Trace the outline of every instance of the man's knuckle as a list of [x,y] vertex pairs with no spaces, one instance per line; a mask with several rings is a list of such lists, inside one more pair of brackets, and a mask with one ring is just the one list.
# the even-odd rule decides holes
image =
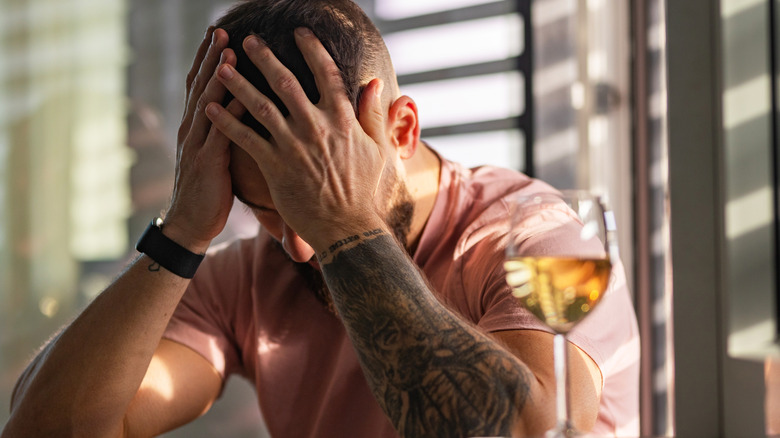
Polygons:
[[272,51],[267,48],[263,48],[252,55],[255,59],[258,64],[263,64],[269,62],[272,58],[274,56]]
[[310,133],[311,141],[316,141],[320,139],[327,138],[329,135],[332,128],[328,123],[320,123],[318,122],[311,125]]
[[195,112],[200,113],[205,111],[205,107],[208,105],[209,101],[202,95],[197,99],[195,107]]
[[202,94],[198,91],[203,88],[202,81],[199,76],[194,79],[192,83],[188,89],[188,95],[193,98]]
[[179,128],[177,133],[177,137],[180,143],[185,139],[189,132],[189,124],[182,123]]
[[336,112],[338,116],[340,122],[347,122],[351,123],[352,120],[355,116],[355,110],[353,107],[351,102],[348,99],[345,98],[341,99],[336,99],[334,103]]
[[344,116],[337,119],[337,125],[342,132],[351,132],[354,124],[354,116],[351,114],[349,114]]
[[187,89],[191,88],[195,80],[197,72],[193,71],[191,71],[187,74],[186,78],[186,82],[185,82]]
[[237,143],[241,145],[247,146],[251,146],[255,144],[256,139],[255,135],[251,130],[247,129],[243,129],[238,133],[237,138]]
[[278,77],[276,81],[276,85],[278,90],[283,93],[292,93],[297,89],[298,85],[297,79],[291,74],[283,74]]
[[343,79],[342,73],[335,64],[325,66],[324,73],[329,83],[342,83]]
[[275,112],[276,108],[273,103],[267,100],[255,100],[251,113],[259,121],[267,121],[271,119]]

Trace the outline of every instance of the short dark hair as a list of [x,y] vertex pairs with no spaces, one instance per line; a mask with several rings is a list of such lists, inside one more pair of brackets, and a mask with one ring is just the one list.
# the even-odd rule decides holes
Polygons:
[[[359,96],[363,86],[374,77],[386,78],[394,73],[388,53],[379,31],[359,6],[350,0],[244,0],[235,5],[215,23],[216,27],[224,29],[229,35],[229,47],[235,51],[237,58],[237,70],[265,95],[272,99],[286,117],[289,112],[276,94],[271,90],[266,80],[247,56],[242,47],[243,40],[249,35],[256,35],[263,39],[279,59],[298,79],[310,100],[316,104],[319,100],[319,94],[312,74],[295,43],[293,30],[298,27],[309,27],[320,40],[340,69],[346,92],[356,112]],[[267,138],[269,134],[266,129],[247,114],[243,121]]]

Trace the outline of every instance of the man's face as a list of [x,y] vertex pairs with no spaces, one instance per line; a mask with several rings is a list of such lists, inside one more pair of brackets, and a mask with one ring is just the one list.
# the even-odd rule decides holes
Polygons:
[[[308,263],[312,268],[319,269],[314,250],[287,225],[276,210],[265,179],[254,160],[242,148],[231,144],[231,156],[230,169],[234,194],[250,208],[253,214],[262,225],[281,245],[292,261],[299,263]],[[386,222],[400,242],[406,246],[414,209],[414,200],[394,166],[388,165],[384,171],[377,195],[377,201]]]

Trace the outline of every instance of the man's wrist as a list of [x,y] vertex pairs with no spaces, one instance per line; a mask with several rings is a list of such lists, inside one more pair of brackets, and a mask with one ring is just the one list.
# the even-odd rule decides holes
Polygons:
[[176,222],[164,218],[160,227],[163,234],[170,239],[189,251],[196,254],[204,254],[209,247],[211,242],[212,241],[195,238],[183,228],[179,226]]
[[328,262],[338,253],[346,249],[353,247],[366,240],[372,239],[380,235],[389,234],[386,224],[380,220],[372,220],[370,221],[362,221],[348,228],[343,226],[337,227],[319,237],[317,243],[312,247],[315,249],[317,258],[320,263]]
[[[204,254],[200,253],[194,253],[183,247],[162,233],[161,226],[163,221],[159,218],[155,218],[146,229],[136,245],[136,249],[154,260],[155,264],[150,266],[150,270],[155,271],[159,270],[160,266],[182,278],[188,279],[193,278],[200,264],[204,258]],[[151,266],[157,266],[154,270]]]

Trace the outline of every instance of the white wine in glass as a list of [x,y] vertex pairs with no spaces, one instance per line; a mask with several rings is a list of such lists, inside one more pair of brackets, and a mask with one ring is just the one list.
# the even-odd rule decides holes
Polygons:
[[607,286],[611,272],[611,262],[609,258],[587,258],[548,256],[517,256],[506,260],[507,282],[512,288],[512,292],[528,310],[557,333],[568,333],[574,325],[588,314],[599,303]]
[[[512,203],[510,237],[505,264],[506,278],[514,296],[518,298],[526,309],[554,331],[554,361],[556,381],[556,428],[547,432],[547,437],[570,437],[580,435],[571,422],[568,402],[566,334],[598,305],[604,296],[611,277],[612,263],[617,257],[614,220],[599,197],[584,191],[564,191],[559,193],[544,193],[518,197]],[[539,235],[528,236],[529,224],[544,229],[545,238],[553,240],[554,244],[542,244],[530,242]]]

